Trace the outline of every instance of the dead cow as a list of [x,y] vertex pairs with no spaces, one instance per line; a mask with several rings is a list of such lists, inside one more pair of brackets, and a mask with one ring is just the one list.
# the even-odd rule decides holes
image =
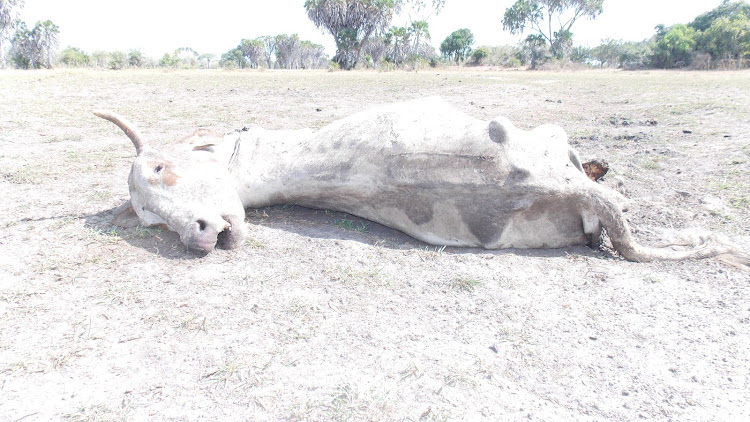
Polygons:
[[429,244],[467,247],[500,248],[559,248],[574,245],[597,247],[603,227],[617,253],[632,261],[668,260],[730,256],[746,264],[748,256],[712,235],[687,250],[643,247],[634,241],[622,211],[624,199],[618,193],[587,178],[577,154],[568,144],[565,132],[556,125],[545,125],[530,131],[520,130],[502,116],[487,123],[467,115],[438,98],[427,98],[379,107],[334,122],[319,130],[268,130],[255,126],[223,135],[200,130],[160,152],[149,147],[132,124],[111,112],[94,113],[118,125],[133,142],[137,153],[129,178],[131,205],[143,225],[163,225],[176,232],[189,249],[207,253],[217,246],[229,249],[241,245],[245,237],[244,209],[284,203],[345,212],[391,227]]

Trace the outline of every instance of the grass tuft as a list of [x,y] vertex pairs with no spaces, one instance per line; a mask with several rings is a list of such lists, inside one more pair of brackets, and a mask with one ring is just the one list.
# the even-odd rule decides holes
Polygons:
[[349,219],[332,219],[334,220],[329,220],[329,224],[346,230],[351,231],[362,233],[367,233],[369,224],[362,221],[357,221]]
[[452,287],[460,291],[467,292],[471,292],[477,287],[482,285],[482,282],[470,277],[460,276],[452,279]]

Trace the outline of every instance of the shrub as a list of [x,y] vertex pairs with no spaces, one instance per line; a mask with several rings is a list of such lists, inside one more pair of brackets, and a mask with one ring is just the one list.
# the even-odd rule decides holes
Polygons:
[[59,57],[59,61],[67,67],[77,67],[88,66],[90,62],[90,58],[88,54],[81,50],[77,48],[70,46],[61,51]]
[[484,47],[480,47],[471,54],[471,56],[472,62],[476,65],[480,65],[482,61],[488,57],[489,57],[489,51]]
[[520,48],[507,45],[502,45],[498,46],[482,46],[476,51],[483,50],[487,51],[487,56],[481,59],[482,64],[491,66],[512,67],[520,67],[522,64],[521,60],[522,52]]
[[109,54],[108,67],[114,70],[119,70],[125,67],[126,63],[126,57],[127,57],[125,53],[121,51],[114,51]]
[[657,28],[656,42],[652,53],[650,59],[651,64],[655,67],[662,68],[672,68],[688,66],[691,62],[694,49],[696,45],[697,31],[691,27],[683,24],[678,24],[666,29],[661,26]]

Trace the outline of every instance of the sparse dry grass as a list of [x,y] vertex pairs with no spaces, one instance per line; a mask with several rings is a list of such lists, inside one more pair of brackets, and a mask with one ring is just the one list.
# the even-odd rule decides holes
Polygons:
[[319,127],[371,105],[438,94],[466,112],[486,120],[502,113],[524,129],[551,122],[562,125],[584,158],[605,158],[615,173],[626,176],[631,205],[630,222],[644,242],[658,242],[655,228],[706,227],[731,235],[746,250],[750,244],[750,79],[747,72],[498,72],[480,69],[388,72],[59,71],[0,72],[0,264],[0,421],[71,420],[563,420],[749,420],[746,366],[750,340],[747,274],[712,261],[633,264],[582,247],[559,251],[482,251],[429,246],[349,216],[284,207],[248,211],[251,232],[245,247],[197,258],[185,252],[176,235],[157,229],[111,227],[111,210],[128,198],[126,179],[134,148],[119,130],[91,114],[91,109],[108,108],[135,121],[153,145],[166,144],[200,126],[222,131],[257,123],[268,128]]

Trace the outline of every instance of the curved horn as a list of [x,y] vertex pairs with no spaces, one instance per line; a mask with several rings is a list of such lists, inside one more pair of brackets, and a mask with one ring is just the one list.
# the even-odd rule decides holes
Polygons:
[[113,123],[117,126],[130,138],[134,145],[136,150],[136,154],[139,155],[146,149],[146,145],[136,127],[126,119],[118,115],[118,114],[106,111],[97,111],[92,112],[97,116]]

